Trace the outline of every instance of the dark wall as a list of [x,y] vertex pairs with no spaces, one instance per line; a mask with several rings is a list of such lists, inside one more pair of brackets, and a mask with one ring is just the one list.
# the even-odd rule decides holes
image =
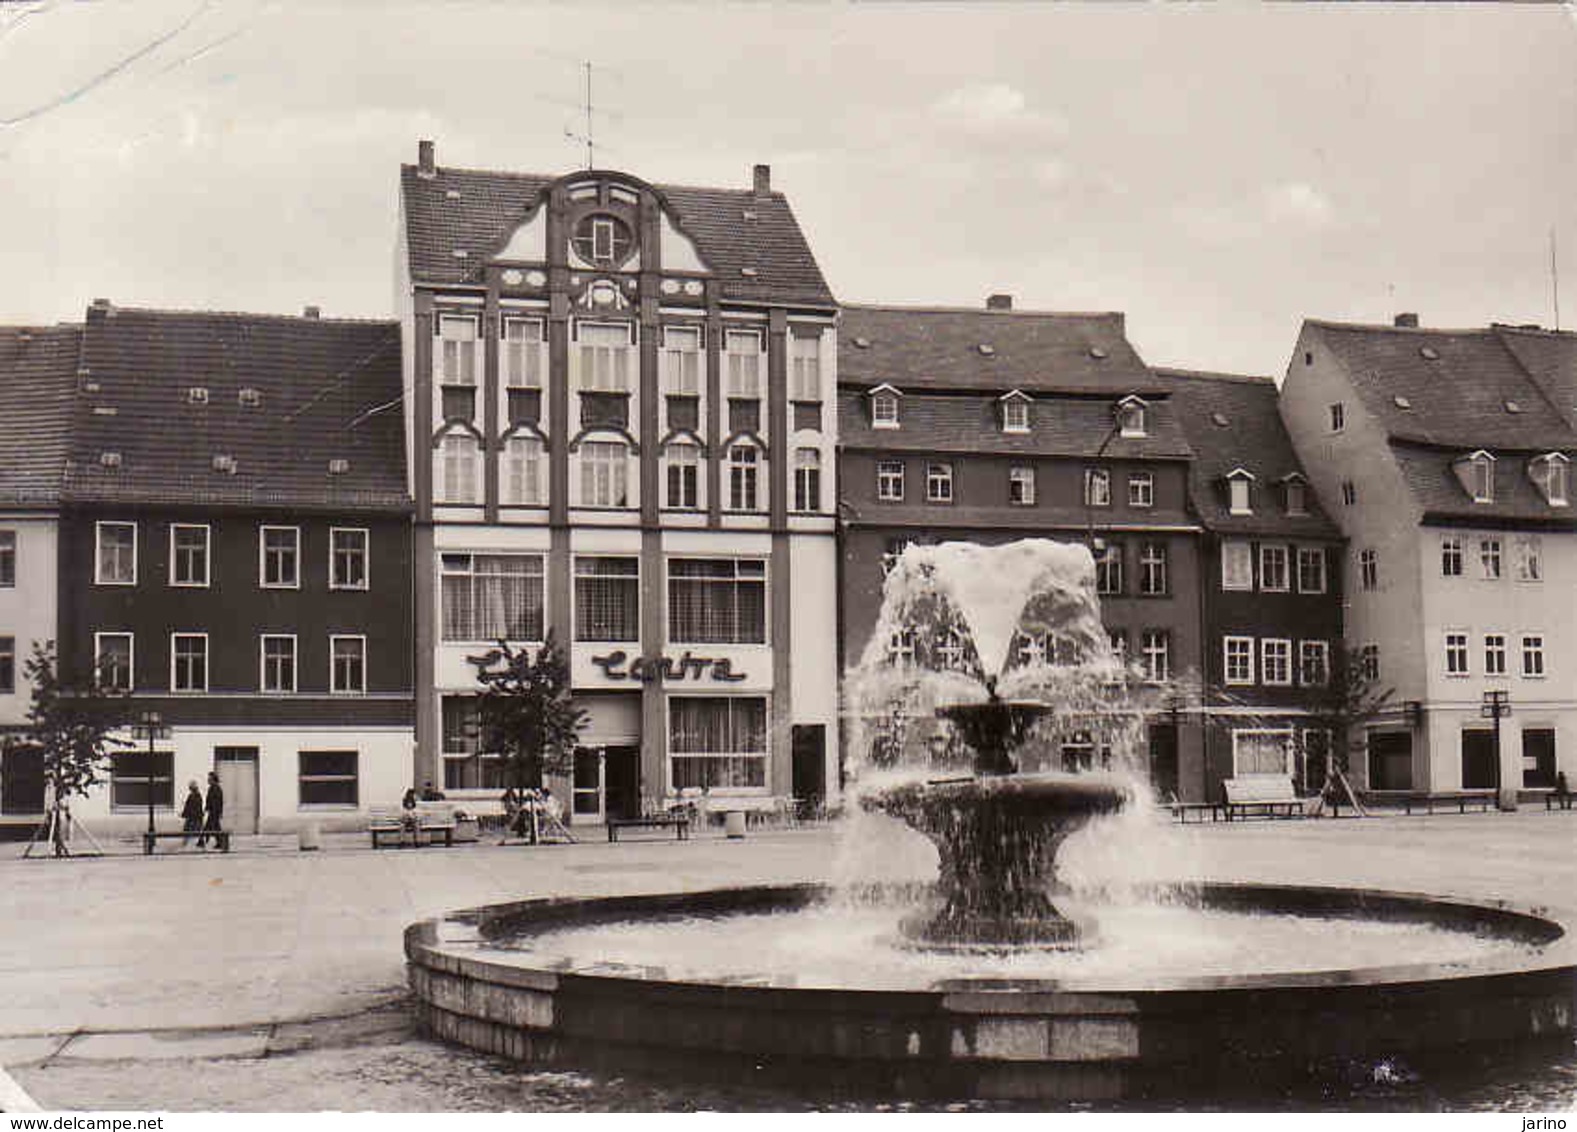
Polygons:
[[[905,465],[905,505],[926,505],[941,513],[974,507],[1010,507],[1028,514],[1083,511],[1083,477],[1086,467],[1105,467],[1112,475],[1112,505],[1092,509],[1096,522],[1154,520],[1181,521],[1186,514],[1186,469],[1180,462],[1092,461],[1059,457],[1029,457],[970,454],[938,454],[844,450],[839,457],[839,491],[843,501],[862,510],[895,506],[877,499],[877,462],[902,461]],[[953,504],[926,504],[926,464],[939,462],[953,465]],[[1016,506],[1009,504],[1009,471],[1017,466],[1032,466],[1036,474],[1036,500],[1033,505]],[[1150,472],[1154,478],[1154,504],[1146,508],[1130,507],[1126,499],[1129,472]]]

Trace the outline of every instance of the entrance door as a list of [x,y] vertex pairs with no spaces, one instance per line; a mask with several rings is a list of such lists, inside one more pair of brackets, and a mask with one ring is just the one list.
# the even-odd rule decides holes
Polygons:
[[0,812],[9,815],[34,815],[42,813],[45,807],[45,782],[42,753],[38,748],[18,746],[0,753]]
[[599,822],[604,821],[603,761],[601,748],[576,748],[574,755],[572,790],[572,821]]
[[1151,725],[1148,735],[1151,784],[1157,797],[1163,799],[1178,799],[1178,727],[1172,724]]
[[1461,776],[1463,789],[1493,789],[1499,786],[1499,770],[1493,732],[1486,730],[1473,730],[1461,732]]
[[1407,790],[1412,788],[1412,736],[1410,732],[1390,732],[1372,731],[1368,733],[1369,788],[1376,790]]
[[605,816],[611,818],[641,817],[640,772],[640,751],[638,746],[626,746],[610,746],[606,748],[603,763]]
[[255,834],[258,830],[259,809],[258,768],[258,747],[215,747],[214,758],[224,796],[223,824],[235,834]]
[[1523,755],[1523,786],[1530,788],[1538,787],[1551,788],[1555,786],[1556,762],[1556,735],[1552,728],[1527,728],[1522,731]]
[[791,732],[791,789],[799,817],[812,818],[825,798],[825,725],[793,725]]

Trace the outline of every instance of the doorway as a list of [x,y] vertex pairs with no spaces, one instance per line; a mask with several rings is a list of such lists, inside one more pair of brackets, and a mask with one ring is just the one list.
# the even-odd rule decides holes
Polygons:
[[45,779],[42,752],[38,747],[18,745],[0,752],[0,813],[7,815],[39,815],[45,810]]
[[1551,788],[1555,787],[1556,763],[1556,734],[1553,728],[1526,728],[1522,730],[1523,772],[1523,786],[1529,788]]
[[1499,786],[1499,767],[1494,733],[1488,730],[1466,730],[1461,733],[1461,781],[1463,789],[1493,789]]
[[1412,788],[1412,732],[1398,731],[1370,731],[1367,736],[1369,788],[1376,790],[1408,790]]
[[599,822],[604,821],[603,762],[601,748],[578,747],[574,753],[572,788],[572,821]]
[[258,762],[258,747],[215,747],[214,752],[215,767],[224,796],[223,824],[234,834],[254,834],[258,832],[259,815]]
[[640,748],[634,745],[606,746],[603,761],[604,813],[607,818],[631,818],[641,816],[640,773]]
[[1179,799],[1178,740],[1179,729],[1177,724],[1152,724],[1148,730],[1150,774],[1151,785],[1158,799]]
[[826,786],[825,777],[825,724],[793,725],[791,732],[791,789],[798,817],[808,819],[814,816],[825,799]]

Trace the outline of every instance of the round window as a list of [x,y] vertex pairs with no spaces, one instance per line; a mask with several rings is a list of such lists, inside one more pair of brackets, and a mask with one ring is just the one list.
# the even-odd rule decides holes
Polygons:
[[633,237],[629,226],[617,217],[604,214],[592,214],[583,218],[576,226],[573,239],[574,250],[582,260],[589,263],[615,265],[627,258],[633,247]]

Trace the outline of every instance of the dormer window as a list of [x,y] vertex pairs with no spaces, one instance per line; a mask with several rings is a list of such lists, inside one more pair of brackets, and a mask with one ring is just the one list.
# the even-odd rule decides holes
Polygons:
[[1147,436],[1146,423],[1147,402],[1135,395],[1130,395],[1119,402],[1117,408],[1117,417],[1121,436],[1128,439]]
[[1285,510],[1287,515],[1292,516],[1307,515],[1306,483],[1300,475],[1295,473],[1282,480],[1285,494]]
[[1529,463],[1528,475],[1550,506],[1569,506],[1569,458],[1559,452],[1552,452],[1533,458]]
[[576,227],[573,240],[575,253],[585,262],[602,265],[617,265],[626,259],[632,248],[633,238],[630,229],[620,218],[597,214],[584,217]]
[[878,429],[896,429],[900,427],[899,414],[899,400],[901,393],[890,385],[881,385],[870,393],[871,419],[872,427]]
[[1229,505],[1229,513],[1233,515],[1249,515],[1253,513],[1251,499],[1251,486],[1255,478],[1253,474],[1238,466],[1227,474]]
[[1494,499],[1494,473],[1495,457],[1484,450],[1478,450],[1453,462],[1453,469],[1461,485],[1475,503],[1492,503]]
[[1030,431],[1029,411],[1031,398],[1017,389],[1000,398],[1002,430],[1009,433],[1026,433]]

